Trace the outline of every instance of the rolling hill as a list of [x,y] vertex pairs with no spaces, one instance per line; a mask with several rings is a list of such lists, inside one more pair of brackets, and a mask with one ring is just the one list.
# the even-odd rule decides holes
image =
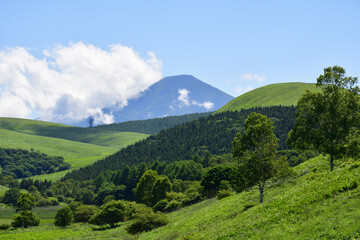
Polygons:
[[[66,162],[71,163],[71,170],[77,169],[91,164],[107,156],[116,152],[120,149],[136,142],[148,136],[147,134],[121,132],[117,132],[92,128],[81,128],[58,124],[34,120],[7,118],[0,118],[0,146],[6,148],[17,148],[30,150],[31,148],[52,156],[63,156]],[[34,178],[46,179],[53,180],[58,179],[65,175],[68,171],[64,171],[51,174],[35,176]]]
[[308,90],[316,92],[320,91],[320,88],[316,88],[316,84],[308,83],[302,83],[297,82],[293,83],[285,83],[275,84],[269,85],[255,89],[240,96],[236,98],[229,102],[216,112],[232,111],[251,108],[251,107],[270,106],[282,105],[283,106],[289,106],[293,105],[296,106],[299,98]]

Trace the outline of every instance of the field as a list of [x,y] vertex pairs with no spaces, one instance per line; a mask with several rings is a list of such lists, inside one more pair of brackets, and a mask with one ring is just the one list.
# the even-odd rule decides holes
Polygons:
[[282,83],[280,84],[275,84],[269,85],[255,89],[240,96],[234,99],[218,110],[217,112],[230,111],[252,108],[252,107],[269,106],[274,106],[278,105],[287,106],[296,105],[299,98],[308,90],[315,92],[317,92],[321,90],[315,86],[317,85],[310,83]]
[[359,204],[360,192],[360,162],[338,163],[333,173],[329,172],[328,159],[321,156],[310,160],[296,167],[297,176],[283,182],[270,182],[265,192],[263,205],[258,203],[259,192],[256,188],[220,200],[210,199],[204,201],[168,214],[169,221],[168,225],[149,232],[134,236],[126,233],[125,226],[129,223],[124,223],[117,228],[103,231],[95,231],[91,225],[85,224],[75,224],[63,229],[50,225],[45,225],[24,230],[6,231],[0,232],[0,238],[9,239],[112,239],[116,238],[127,239],[263,239],[356,239],[360,238],[360,208]]
[[[71,170],[89,165],[107,156],[116,152],[120,149],[136,142],[148,136],[147,134],[120,132],[114,132],[84,128],[80,128],[57,124],[31,120],[4,118],[0,118],[0,146],[6,148],[17,148],[29,150],[32,148],[48,155],[55,156],[63,156],[66,162],[71,163]],[[64,176],[69,171],[64,171],[46,175],[39,175],[32,178],[39,179],[57,180]],[[64,135],[69,137],[65,138],[60,137]]]

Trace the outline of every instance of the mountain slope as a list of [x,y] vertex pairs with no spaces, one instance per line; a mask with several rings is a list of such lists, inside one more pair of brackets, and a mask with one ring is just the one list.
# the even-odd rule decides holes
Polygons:
[[308,83],[286,83],[274,84],[261,87],[246,93],[234,99],[218,110],[217,112],[229,111],[233,111],[243,109],[247,109],[252,107],[269,106],[277,106],[275,105],[289,106],[293,105],[296,106],[299,98],[308,90],[316,92],[320,91],[320,88],[316,88],[316,84]]
[[0,236],[5,239],[65,239],[132,239],[145,240],[166,239],[215,239],[219,240],[242,239],[310,239],[360,239],[360,207],[359,203],[360,193],[360,173],[359,169],[360,163],[356,162],[338,165],[334,172],[329,172],[328,160],[321,156],[303,163],[295,168],[297,175],[291,179],[281,182],[269,182],[263,204],[258,204],[259,194],[257,187],[251,189],[220,200],[212,198],[167,214],[169,221],[168,225],[135,235],[129,235],[125,229],[132,221],[122,223],[119,227],[95,232],[93,225],[78,223],[62,228],[46,225],[30,228],[25,231],[21,229],[11,230],[0,230]]
[[83,128],[35,120],[22,119],[12,118],[0,118],[0,129],[4,129],[16,132],[46,137],[57,138],[69,140],[77,142],[93,144],[101,146],[113,147],[119,149],[147,137],[149,135],[140,133],[126,132],[122,132],[114,131],[106,129],[88,128]]
[[189,207],[168,214],[170,221],[168,225],[140,235],[137,239],[271,239],[358,239],[360,235],[360,206],[358,202],[360,195],[360,173],[358,169],[360,162],[356,162],[338,166],[334,172],[329,172],[328,159],[321,156],[310,160],[296,167],[297,176],[282,183],[269,183],[264,198],[264,204],[258,204],[259,193],[256,187],[252,189],[221,200],[211,199]]
[[118,110],[111,108],[103,109],[108,113],[112,112],[115,122],[120,122],[132,120],[136,120],[187,114],[198,112],[205,112],[214,111],[218,109],[228,102],[233,99],[233,97],[209,85],[190,75],[180,75],[176,76],[167,77],[154,84],[147,90],[137,99],[130,100],[125,108]]

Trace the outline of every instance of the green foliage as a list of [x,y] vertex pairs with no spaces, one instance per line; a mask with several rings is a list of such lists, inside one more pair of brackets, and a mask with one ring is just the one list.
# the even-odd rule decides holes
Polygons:
[[278,84],[275,84],[264,86],[248,92],[234,99],[218,110],[217,112],[234,111],[239,111],[242,109],[249,109],[254,107],[277,106],[279,105],[284,106],[296,106],[298,99],[308,90],[314,91],[318,91],[315,84],[307,83],[282,83]]
[[21,211],[19,214],[15,214],[13,217],[13,221],[11,224],[12,227],[24,227],[26,228],[30,226],[38,226],[40,223],[40,219],[32,212],[27,210],[23,210],[25,211]]
[[154,184],[158,178],[158,176],[157,172],[152,170],[149,170],[144,173],[140,179],[135,192],[136,201],[139,203],[142,203],[146,205],[151,206],[153,203],[153,195],[152,193]]
[[1,148],[0,146],[0,165],[3,169],[1,173],[4,175],[9,175],[16,176],[16,178],[24,178],[29,177],[35,175],[39,175],[47,173],[51,173],[65,170],[70,169],[70,164],[64,162],[64,157],[53,156],[49,156],[38,151],[29,151],[21,149]]
[[220,188],[220,185],[222,181],[224,181],[233,182],[237,176],[236,173],[237,172],[235,167],[229,166],[218,165],[209,169],[208,170],[201,182],[201,186],[205,187],[204,188],[204,192],[205,196],[210,197],[214,197],[217,193]]
[[[245,130],[243,134],[239,133],[234,140],[233,144],[234,148],[234,157],[240,158],[242,173],[243,171],[243,176],[248,185],[253,185],[255,184],[259,186],[260,196],[260,203],[263,203],[263,193],[266,180],[275,175],[276,168],[273,166],[276,159],[276,150],[278,146],[278,140],[273,132],[274,130],[273,122],[265,116],[254,112],[250,114],[245,122]],[[281,158],[283,161],[287,161],[285,159]]]
[[0,224],[0,230],[5,230],[9,229],[11,225],[9,224]]
[[101,225],[110,224],[111,228],[115,227],[116,223],[120,222],[124,220],[128,213],[128,206],[126,202],[121,200],[117,201],[111,201],[101,206],[99,211],[91,218],[90,223],[97,225]]
[[208,116],[213,113],[210,112],[206,113],[196,113],[177,116],[171,116],[152,119],[142,120],[131,121],[109,124],[96,126],[97,129],[116,131],[121,132],[133,132],[149,134],[156,134],[163,130],[197,119]]
[[134,219],[134,221],[126,227],[126,231],[132,234],[136,234],[140,232],[147,231],[149,231],[155,228],[168,224],[168,220],[166,216],[162,213],[159,212],[155,213],[149,208],[144,208],[143,210],[135,214]]
[[154,183],[152,191],[153,197],[153,203],[157,203],[159,200],[167,198],[166,197],[166,193],[171,191],[172,186],[170,181],[168,177],[159,177]]
[[227,189],[222,189],[218,191],[216,195],[217,199],[220,200],[227,197],[231,196],[233,194],[231,190]]
[[58,209],[55,218],[55,223],[54,221],[55,226],[64,227],[65,227],[71,224],[74,220],[74,216],[72,211],[69,206],[65,206]]
[[16,208],[16,212],[23,211],[31,211],[32,209],[32,208],[36,207],[36,199],[31,194],[27,193],[23,193],[18,199],[17,201]]
[[74,212],[74,218],[75,222],[89,222],[91,218],[95,215],[99,208],[93,205],[80,205],[82,206],[78,206]]
[[[205,158],[207,149],[211,155],[220,155],[232,153],[232,142],[237,133],[243,130],[244,122],[246,118],[250,113],[255,111],[268,116],[273,119],[275,128],[274,133],[280,139],[279,143],[280,149],[287,149],[286,142],[287,135],[293,126],[295,118],[295,107],[277,107],[260,108],[245,110],[238,112],[226,112],[212,115],[206,118],[203,118],[168,129],[162,131],[157,135],[153,135],[145,139],[125,148],[114,154],[109,156],[103,160],[99,161],[92,165],[81,169],[73,171],[65,176],[66,179],[86,180],[98,177],[102,172],[111,171],[117,171],[126,167],[130,167],[138,165],[142,163],[150,164],[157,160],[161,163],[165,162],[169,163],[184,160],[190,160],[198,153],[201,158]],[[195,164],[191,167],[190,164],[184,167],[184,173],[181,173],[181,167],[177,174],[180,176],[193,175],[193,180],[199,180],[199,172],[201,179],[201,174]],[[171,180],[172,177],[159,171],[159,174],[167,175]]]
[[355,85],[357,82],[357,78],[345,77],[345,70],[339,66],[329,67],[324,69],[324,75],[320,75],[317,81],[317,86],[321,88],[323,92],[317,93],[308,91],[299,99],[298,104],[296,123],[293,129],[289,134],[288,142],[291,146],[302,149],[316,149],[325,154],[330,154],[330,171],[333,171],[334,161],[349,153],[345,147],[348,143],[348,139],[349,135],[359,129],[360,125],[360,111],[359,113],[360,103],[359,88]]
[[18,200],[21,194],[19,189],[15,188],[9,188],[11,189],[7,190],[2,198],[2,200],[1,202],[9,206],[13,206],[11,207],[15,208]]

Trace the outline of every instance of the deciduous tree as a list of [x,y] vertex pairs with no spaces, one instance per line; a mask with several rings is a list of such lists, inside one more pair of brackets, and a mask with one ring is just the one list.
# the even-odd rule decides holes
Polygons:
[[248,117],[245,122],[245,130],[242,134],[238,133],[233,141],[234,157],[240,158],[241,166],[245,180],[249,185],[258,184],[260,195],[260,203],[263,203],[263,194],[266,180],[275,175],[274,164],[276,160],[276,150],[278,146],[278,140],[273,132],[274,132],[274,128],[273,123],[270,119],[263,115],[253,112]]
[[330,171],[333,171],[334,165],[334,160],[342,157],[348,152],[346,148],[348,141],[349,134],[356,132],[360,125],[360,115],[359,111],[360,107],[360,102],[359,89],[356,85],[357,81],[357,77],[345,77],[345,71],[341,66],[328,67],[324,69],[324,74],[319,76],[317,80],[317,86],[322,88],[322,92],[318,93],[308,91],[298,100],[298,108],[296,112],[297,117],[295,125],[289,134],[288,143],[290,146],[301,149],[319,149],[322,153],[330,155]]

